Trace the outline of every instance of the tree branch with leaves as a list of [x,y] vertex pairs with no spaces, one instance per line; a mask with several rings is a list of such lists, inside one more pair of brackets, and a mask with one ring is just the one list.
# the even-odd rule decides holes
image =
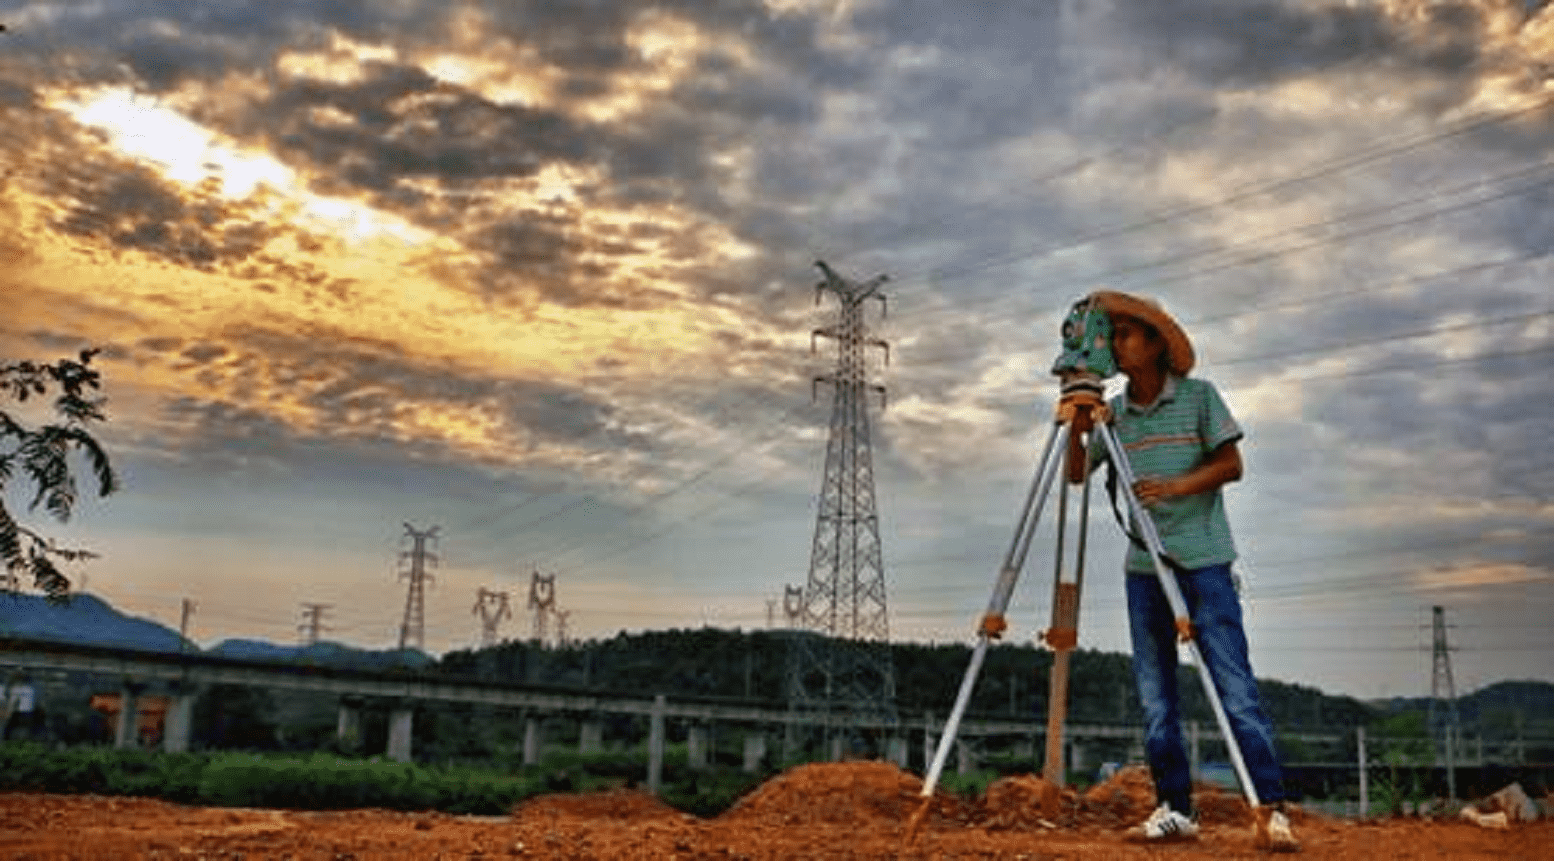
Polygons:
[[[59,522],[67,522],[80,498],[74,465],[77,455],[89,468],[99,496],[111,495],[120,485],[106,452],[88,430],[92,423],[106,421],[99,372],[90,365],[98,349],[83,350],[77,359],[63,359],[51,364],[24,361],[0,366],[0,398],[18,403],[56,393],[52,404],[56,421],[31,428],[8,412],[0,409],[0,491],[8,490],[14,480],[27,483],[30,492],[29,513],[40,507]],[[6,495],[0,493],[0,560],[4,567],[6,589],[16,591],[23,576],[30,576],[34,586],[52,599],[64,600],[71,584],[55,563],[96,557],[90,551],[61,547],[51,539],[21,524],[6,506]]]

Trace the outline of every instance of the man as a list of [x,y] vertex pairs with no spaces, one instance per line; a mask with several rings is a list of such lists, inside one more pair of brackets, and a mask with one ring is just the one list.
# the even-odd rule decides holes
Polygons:
[[[1191,341],[1173,318],[1153,302],[1123,293],[1102,291],[1093,295],[1112,319],[1114,359],[1128,379],[1126,391],[1110,403],[1115,430],[1136,480],[1133,489],[1153,520],[1172,565],[1196,633],[1196,641],[1223,704],[1261,805],[1254,813],[1258,847],[1280,851],[1298,849],[1282,804],[1285,794],[1270,721],[1260,703],[1256,680],[1251,670],[1238,593],[1230,569],[1236,555],[1222,497],[1223,485],[1241,479],[1243,469],[1238,444],[1243,434],[1212,383],[1188,375],[1195,361]],[[1130,831],[1130,838],[1147,841],[1195,839],[1198,831],[1192,804],[1190,767],[1183,738],[1177,675],[1177,633],[1172,613],[1146,549],[1135,545],[1126,559],[1126,586],[1135,678],[1146,719],[1146,752],[1160,804],[1147,821]]]

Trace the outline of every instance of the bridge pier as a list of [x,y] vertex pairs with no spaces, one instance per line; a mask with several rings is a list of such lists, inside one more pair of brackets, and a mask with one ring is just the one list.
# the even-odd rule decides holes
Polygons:
[[339,702],[337,721],[336,739],[341,748],[348,751],[355,750],[361,745],[361,701],[354,697],[342,697]]
[[757,772],[767,753],[767,737],[760,729],[754,729],[746,733],[743,744],[743,771],[747,773]]
[[932,712],[926,712],[923,721],[923,760],[925,773],[930,766],[936,753],[937,741],[934,730],[934,718]]
[[543,742],[543,727],[541,718],[530,715],[525,720],[523,747],[523,764],[529,766],[539,764]]
[[120,707],[115,732],[115,748],[124,748],[137,746],[139,742],[138,725],[138,694],[145,689],[145,685],[125,679],[121,685]]
[[1197,720],[1188,721],[1189,747],[1189,768],[1192,778],[1201,779],[1201,746],[1200,727]]
[[1076,772],[1085,772],[1089,765],[1084,745],[1077,739],[1069,739],[1069,755],[1068,770]]
[[181,753],[189,750],[193,708],[195,697],[194,692],[180,688],[175,688],[170,698],[167,712],[164,721],[163,750],[169,753]]
[[706,769],[709,762],[709,728],[707,724],[700,722],[695,722],[688,728],[687,741],[687,749],[688,767],[692,769]]
[[659,694],[654,697],[650,718],[648,762],[648,788],[651,793],[657,794],[661,791],[665,741],[665,725],[666,699],[664,695]]
[[601,720],[595,716],[591,716],[581,721],[579,739],[579,753],[585,755],[602,752],[603,725]]
[[412,741],[414,706],[410,703],[395,704],[390,713],[386,755],[389,759],[399,762],[410,762],[412,757]]
[[887,759],[902,769],[906,769],[909,764],[909,746],[907,738],[901,735],[893,733],[887,739]]

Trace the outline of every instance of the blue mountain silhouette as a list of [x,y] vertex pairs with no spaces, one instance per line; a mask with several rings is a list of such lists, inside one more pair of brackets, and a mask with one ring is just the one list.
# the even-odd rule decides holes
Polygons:
[[[0,592],[0,637],[14,637],[159,652],[202,652],[195,643],[183,640],[177,631],[152,620],[126,615],[102,599],[89,593],[72,594],[62,603],[52,603],[43,596]],[[229,639],[202,653],[243,659],[368,669],[422,668],[434,662],[432,657],[416,649],[365,650],[333,642],[323,642],[307,645],[280,645],[261,640]]]
[[199,651],[193,643],[182,640],[177,631],[152,620],[126,615],[95,595],[84,593],[71,594],[63,603],[53,603],[42,596],[13,593],[0,593],[0,636],[48,640],[163,652]]

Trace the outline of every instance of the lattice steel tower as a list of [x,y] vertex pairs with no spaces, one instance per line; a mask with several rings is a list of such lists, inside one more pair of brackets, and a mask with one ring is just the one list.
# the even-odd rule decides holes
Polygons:
[[862,308],[868,299],[879,299],[884,310],[885,297],[877,289],[887,278],[882,275],[861,284],[850,283],[819,261],[825,279],[817,285],[816,303],[829,291],[840,301],[838,323],[814,330],[812,338],[829,337],[837,342],[837,366],[833,374],[815,377],[812,389],[825,382],[833,386],[833,404],[808,577],[802,592],[788,674],[789,708],[812,712],[834,726],[895,721],[895,680],[889,649],[886,590],[878,525],[867,398],[870,391],[880,394],[883,409],[885,388],[868,383],[865,349],[881,347],[888,363],[888,344],[870,336]]
[[427,542],[436,539],[439,527],[434,526],[424,531],[419,531],[405,523],[406,537],[412,540],[412,548],[401,553],[401,563],[409,562],[409,567],[400,571],[401,579],[409,579],[409,585],[404,615],[400,631],[399,648],[404,649],[411,646],[422,648],[424,640],[424,585],[432,576],[427,570],[429,566],[437,564],[437,557],[427,550]]
[[482,626],[481,647],[486,648],[496,645],[498,641],[497,630],[500,622],[512,616],[508,592],[489,590],[481,586],[477,592],[477,599],[472,609],[472,614],[480,616]]
[[548,635],[548,618],[554,610],[556,596],[555,575],[542,575],[535,569],[532,573],[527,607],[534,612],[532,623],[532,636],[534,641],[541,646],[545,645]]

